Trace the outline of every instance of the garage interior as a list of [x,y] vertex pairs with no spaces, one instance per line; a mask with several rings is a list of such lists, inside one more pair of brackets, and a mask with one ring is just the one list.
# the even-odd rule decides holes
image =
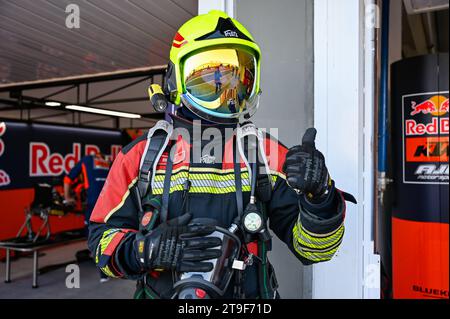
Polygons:
[[[349,189],[362,204],[349,208],[347,220],[347,239],[337,258],[326,265],[302,266],[281,241],[275,238],[270,257],[277,272],[282,298],[393,298],[391,228],[392,203],[395,199],[392,170],[378,171],[381,128],[380,110],[383,104],[383,79],[390,81],[390,65],[404,59],[443,53],[448,55],[449,0],[343,0],[340,5],[334,0],[235,1],[231,0],[130,0],[126,1],[100,0],[32,0],[14,1],[0,0],[0,121],[14,125],[45,126],[128,133],[127,139],[142,134],[165,116],[152,108],[147,91],[149,84],[164,84],[164,75],[174,34],[184,22],[196,15],[214,9],[224,10],[244,24],[257,40],[263,52],[262,81],[262,94],[259,111],[252,120],[259,127],[277,127],[280,140],[289,147],[299,144],[302,132],[312,125],[319,129],[318,146],[323,149],[334,178],[342,180],[342,187]],[[39,252],[39,288],[31,289],[33,253],[27,252],[12,255],[11,283],[4,283],[3,276],[7,271],[5,252],[0,249],[0,299],[32,298],[132,298],[136,282],[113,279],[100,284],[97,270],[91,260],[76,253],[86,248],[85,240]],[[25,207],[34,200],[29,185],[20,202],[11,203],[12,189],[0,190],[0,220],[8,220],[7,227],[0,226],[0,241],[15,236],[23,221]],[[365,61],[365,3],[376,5],[378,25],[375,29],[373,54]],[[81,216],[59,217],[49,217],[57,231],[82,227]],[[66,289],[66,265],[74,263],[80,265],[81,285],[80,289]],[[72,4],[80,6],[80,29],[66,27],[67,7]],[[393,105],[386,102],[386,134],[391,135]],[[383,57],[383,30],[387,30],[381,15],[387,12],[388,38],[384,43],[388,55]],[[365,280],[368,269],[375,269],[377,284],[370,286]],[[392,167],[393,144],[387,141],[387,166]],[[354,150],[340,157],[335,154],[348,148]],[[391,86],[386,82],[385,96],[391,95]],[[367,82],[368,69],[373,71],[371,82]]]

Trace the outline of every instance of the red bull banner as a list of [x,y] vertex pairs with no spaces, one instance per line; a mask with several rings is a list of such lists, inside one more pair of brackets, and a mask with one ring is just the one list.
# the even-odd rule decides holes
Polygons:
[[419,184],[440,183],[448,184],[449,174],[449,119],[448,114],[449,96],[448,92],[420,93],[407,95],[403,96],[403,121],[404,125],[403,138],[403,160],[404,164],[403,173],[403,182]]
[[[6,131],[6,125],[4,122],[0,122],[0,157],[2,156],[5,150],[5,145],[2,138]],[[0,187],[2,186],[9,185],[11,181],[9,175],[0,167]]]
[[126,140],[120,131],[78,128],[72,127],[14,122],[0,122],[0,191],[10,189],[31,188],[36,183],[51,183],[67,174],[74,165],[85,155],[101,152],[112,160],[117,156]]
[[[112,159],[119,153],[123,144],[128,143],[129,139],[126,135],[122,136],[120,131],[112,130],[92,129],[52,125],[35,124],[13,121],[0,121],[0,240],[4,240],[15,236],[24,220],[24,209],[30,205],[34,196],[33,187],[35,183],[62,184],[62,178],[82,156],[100,151]],[[50,217],[51,228],[54,233],[84,227],[84,216],[71,214],[61,218],[54,216]],[[0,250],[0,259],[5,255]]]
[[392,69],[392,175],[394,180],[392,208],[391,215],[384,219],[388,230],[384,235],[387,239],[382,256],[382,263],[388,271],[393,297],[405,299],[449,299],[449,104],[448,53],[410,58],[393,64]]

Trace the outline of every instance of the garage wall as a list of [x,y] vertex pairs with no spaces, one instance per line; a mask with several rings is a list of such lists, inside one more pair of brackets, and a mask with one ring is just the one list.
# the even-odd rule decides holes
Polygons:
[[[235,6],[236,18],[248,28],[262,49],[262,57],[261,84],[262,92],[260,107],[253,120],[257,126],[264,128],[278,128],[280,141],[288,147],[299,144],[304,131],[313,124],[313,0],[294,0],[272,1],[248,0],[244,1],[236,1]],[[269,257],[275,268],[280,286],[279,292],[282,298],[310,298],[311,267],[304,267],[287,248],[284,243],[274,237],[273,250]]]
[[253,119],[258,126],[267,128],[272,127],[279,128],[279,138],[288,147],[299,143],[305,129],[313,124],[313,0],[260,1],[256,0],[236,1],[236,18],[248,28],[262,49],[262,71],[261,84],[262,92],[260,108]]

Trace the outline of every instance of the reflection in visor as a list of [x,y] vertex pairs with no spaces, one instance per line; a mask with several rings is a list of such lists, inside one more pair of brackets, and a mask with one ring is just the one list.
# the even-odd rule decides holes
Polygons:
[[184,66],[184,76],[183,78],[186,90],[186,97],[193,102],[208,110],[213,111],[218,114],[238,115],[247,111],[248,105],[255,96],[254,85],[256,76],[255,71],[255,57],[251,54],[245,51],[233,49],[216,49],[196,54],[186,59]]

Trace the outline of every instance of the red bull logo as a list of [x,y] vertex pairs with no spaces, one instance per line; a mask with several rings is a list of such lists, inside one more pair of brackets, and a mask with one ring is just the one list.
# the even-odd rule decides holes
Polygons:
[[405,132],[407,136],[435,135],[438,134],[449,134],[449,117],[433,117],[430,123],[418,123],[415,119],[405,120]]
[[2,170],[0,170],[0,186],[6,186],[10,184],[11,182],[9,175],[4,171]]
[[450,128],[449,115],[449,103],[448,92],[443,92],[439,94],[433,93],[423,93],[407,95],[403,96],[403,177],[405,183],[418,184],[424,183],[433,184],[444,184],[448,183],[448,163],[449,151],[449,139],[448,137]]
[[0,156],[2,156],[5,149],[4,143],[2,139],[1,138],[4,134],[6,131],[6,124],[4,122],[0,122]]
[[[5,145],[2,139],[1,138],[4,135],[6,131],[6,125],[4,122],[0,122],[0,152],[0,156],[2,156],[5,150]],[[11,180],[9,176],[5,171],[0,169],[0,186],[5,186],[10,184],[11,182]]]
[[[82,148],[80,143],[72,143],[72,152],[65,155],[58,152],[52,152],[46,143],[38,142],[31,142],[29,155],[30,159],[29,175],[32,177],[59,176],[64,173],[69,173],[70,169],[81,159],[82,153]],[[121,145],[111,145],[111,155],[107,155],[106,158],[108,162],[116,157],[121,149]],[[85,155],[98,153],[100,150],[98,146],[94,145],[85,145]],[[109,162],[106,166],[109,167]]]
[[435,116],[441,116],[448,113],[449,107],[449,99],[444,96],[440,96],[436,95],[438,96],[434,96],[428,100],[418,103],[415,101],[411,102],[411,107],[413,110],[410,115],[413,116],[419,114],[431,114]]
[[81,159],[81,144],[75,142],[72,147],[73,152],[64,156],[59,153],[52,153],[48,145],[44,143],[32,142],[30,145],[30,177],[47,176],[58,176],[64,173],[68,173],[73,166]]
[[442,104],[440,108],[440,111],[443,112],[448,113],[449,109],[449,99],[446,99]]

